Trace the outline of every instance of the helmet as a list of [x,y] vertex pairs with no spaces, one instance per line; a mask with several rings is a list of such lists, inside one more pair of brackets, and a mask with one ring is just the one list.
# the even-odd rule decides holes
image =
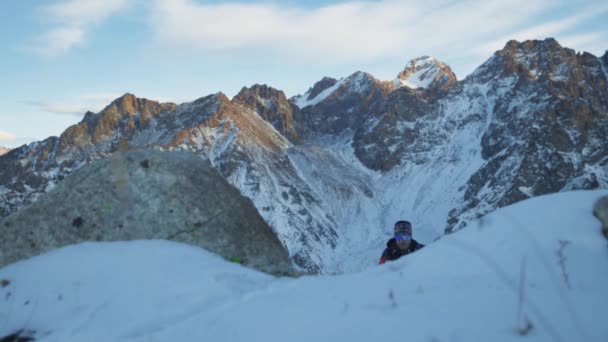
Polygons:
[[410,222],[408,221],[400,220],[402,221],[397,221],[394,226],[394,233],[397,234],[406,234],[410,236],[412,235],[412,226]]

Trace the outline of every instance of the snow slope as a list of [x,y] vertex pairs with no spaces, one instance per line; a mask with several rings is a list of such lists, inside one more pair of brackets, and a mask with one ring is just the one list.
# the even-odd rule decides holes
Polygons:
[[347,81],[343,78],[334,85],[326,89],[313,98],[309,100],[310,92],[308,92],[303,95],[298,96],[293,99],[295,104],[302,109],[309,106],[315,105],[324,100],[332,94],[343,85]]
[[438,72],[437,62],[433,57],[424,56],[410,61],[406,67],[406,70],[410,69],[411,73],[404,79],[397,78],[393,81],[396,86],[405,86],[412,89],[423,88],[427,88],[434,79],[434,77]]
[[[533,198],[499,210],[465,229],[444,237],[412,255],[359,273],[349,275],[304,277],[297,279],[275,278],[224,261],[208,252],[189,246],[163,241],[92,243],[71,246],[0,269],[0,337],[24,328],[39,341],[373,341],[400,337],[412,341],[608,341],[608,306],[601,303],[608,303],[608,252],[605,240],[599,232],[600,224],[590,213],[596,199],[608,192],[604,191],[571,192]],[[523,259],[525,260],[524,303],[518,320],[519,285]],[[532,327],[525,338],[517,334],[517,328],[526,326],[527,319]]]

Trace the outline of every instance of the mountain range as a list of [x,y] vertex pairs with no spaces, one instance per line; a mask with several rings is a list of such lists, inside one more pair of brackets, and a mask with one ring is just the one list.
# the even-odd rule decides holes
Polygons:
[[552,38],[540,41],[509,42],[463,80],[458,81],[449,66],[427,55],[410,61],[394,80],[382,81],[362,71],[341,79],[323,78],[303,94],[288,99],[282,91],[262,84],[243,89],[231,99],[219,92],[184,104],[162,103],[125,94],[98,113],[87,112],[82,120],[58,136],[17,148],[0,157],[0,217],[5,217],[38,199],[78,168],[121,149],[188,150],[207,160],[251,201],[285,246],[295,266],[310,272],[339,273],[361,269],[375,263],[396,219],[412,220],[416,239],[426,244],[496,209],[537,195],[577,189],[608,188],[608,52],[601,57],[564,48]]

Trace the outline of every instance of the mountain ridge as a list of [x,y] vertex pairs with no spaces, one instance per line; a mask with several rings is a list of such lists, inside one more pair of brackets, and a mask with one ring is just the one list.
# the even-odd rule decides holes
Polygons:
[[[129,93],[115,101],[98,114],[87,114],[81,123],[71,127],[61,136],[32,144],[0,158],[0,218],[35,200],[67,174],[96,158],[102,158],[120,148],[149,148],[192,151],[209,160],[226,179],[250,199],[287,248],[294,263],[303,269],[314,272],[343,273],[340,261],[345,256],[372,260],[390,233],[391,222],[405,217],[413,221],[422,242],[430,241],[500,207],[540,194],[575,189],[608,188],[608,149],[601,143],[608,134],[608,88],[605,71],[608,53],[600,58],[561,47],[554,39],[542,41],[509,42],[463,80],[455,81],[439,92],[397,87],[391,81],[381,81],[366,73],[358,72],[340,80],[324,78],[299,97],[286,98],[282,91],[261,84],[244,89],[231,100],[220,92],[178,105],[138,99]],[[363,243],[371,249],[350,255]]]

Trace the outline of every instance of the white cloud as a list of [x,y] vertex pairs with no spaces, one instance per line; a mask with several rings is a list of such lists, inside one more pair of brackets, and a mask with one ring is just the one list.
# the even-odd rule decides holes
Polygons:
[[596,32],[590,32],[579,34],[567,35],[560,38],[560,43],[564,46],[575,49],[579,51],[590,51],[597,50],[596,46],[604,49],[608,48],[606,44],[608,36],[606,33]]
[[82,42],[84,38],[84,30],[77,27],[59,27],[48,32],[37,38],[34,46],[28,49],[40,55],[51,57],[66,53],[72,48]]
[[597,39],[601,34],[597,32],[582,33],[571,35],[566,33],[574,28],[581,23],[608,11],[608,5],[603,5],[585,9],[574,15],[569,17],[549,21],[535,25],[530,26],[518,31],[508,33],[508,34],[493,38],[489,41],[472,48],[471,50],[480,55],[489,55],[494,51],[501,48],[509,40],[514,39],[522,41],[528,39],[543,39],[547,37],[553,37],[557,39],[562,46],[577,48],[585,45],[587,46],[591,43],[605,43]]
[[18,138],[13,134],[8,132],[2,131],[0,131],[0,142],[8,142],[16,140]]
[[[208,50],[244,49],[249,48],[268,48],[278,52],[316,56],[328,54],[340,59],[357,54],[367,57],[374,57],[394,51],[393,41],[408,33],[393,25],[395,18],[381,13],[385,9],[369,3],[360,2],[328,6],[313,10],[280,7],[270,4],[251,5],[243,4],[201,5],[190,0],[178,0],[174,1],[157,1],[152,23],[159,37],[166,41]],[[367,49],[360,49],[363,43],[367,44]]]
[[76,26],[88,26],[88,25],[101,22],[110,16],[126,8],[131,0],[69,0],[51,5],[45,8],[50,20],[63,25]]
[[[585,21],[605,14],[608,10],[607,5],[575,0],[459,0],[406,0],[352,1],[312,8],[272,1],[255,3],[229,2],[212,3],[198,0],[152,0],[148,1],[126,0],[65,0],[59,3],[45,7],[43,11],[51,26],[48,31],[39,36],[32,50],[42,55],[52,56],[66,53],[76,46],[84,44],[93,28],[137,2],[141,13],[149,17],[148,24],[154,35],[166,47],[209,53],[226,52],[233,55],[265,54],[271,59],[279,58],[309,63],[329,64],[362,63],[391,58],[401,58],[431,55],[447,62],[457,60],[462,70],[454,70],[460,75],[470,72],[467,68],[476,66],[511,39],[521,40],[554,37],[561,41],[560,37],[589,36],[590,32],[572,32]],[[555,14],[566,6],[575,9],[570,13]],[[586,47],[601,41],[587,37]]]
[[43,101],[37,100],[25,101],[24,103],[33,107],[40,111],[48,113],[63,115],[73,115],[81,118],[87,111],[98,112],[100,111],[117,98],[121,96],[120,94],[85,94],[77,97],[72,98],[68,101],[57,102]]
[[420,0],[398,1],[392,0],[347,2],[315,8],[305,8],[282,5],[276,2],[257,4],[205,4],[192,0],[154,0],[150,24],[161,41],[171,46],[191,48],[208,52],[227,51],[246,54],[254,49],[258,52],[263,49],[270,56],[280,56],[298,59],[313,63],[335,63],[364,62],[382,58],[389,58],[430,54],[440,59],[474,57],[477,65],[511,39],[545,38],[571,29],[588,19],[602,14],[605,6],[579,7],[584,14],[548,21],[554,9],[569,3],[564,0],[515,0],[506,2],[501,0],[436,1]]
[[83,43],[87,34],[94,26],[99,24],[109,17],[127,8],[132,0],[106,0],[102,1],[94,0],[69,0],[47,6],[42,9],[43,14],[45,19],[49,21],[52,25],[50,29],[36,38],[28,49],[29,50],[44,56],[55,56],[63,54],[67,52],[74,47]]
[[530,15],[549,7],[551,2],[547,0],[516,0],[506,3],[502,1],[470,1],[458,2],[444,1],[438,2],[422,0],[406,1],[352,2],[309,9],[282,7],[272,4],[231,4],[203,5],[191,0],[156,0],[152,20],[156,33],[165,41],[210,50],[217,50],[258,47],[270,49],[274,52],[340,61],[361,60],[390,56],[401,56],[404,51],[411,49],[421,50],[438,46],[453,46],[481,38],[493,32],[506,30],[522,24]]

